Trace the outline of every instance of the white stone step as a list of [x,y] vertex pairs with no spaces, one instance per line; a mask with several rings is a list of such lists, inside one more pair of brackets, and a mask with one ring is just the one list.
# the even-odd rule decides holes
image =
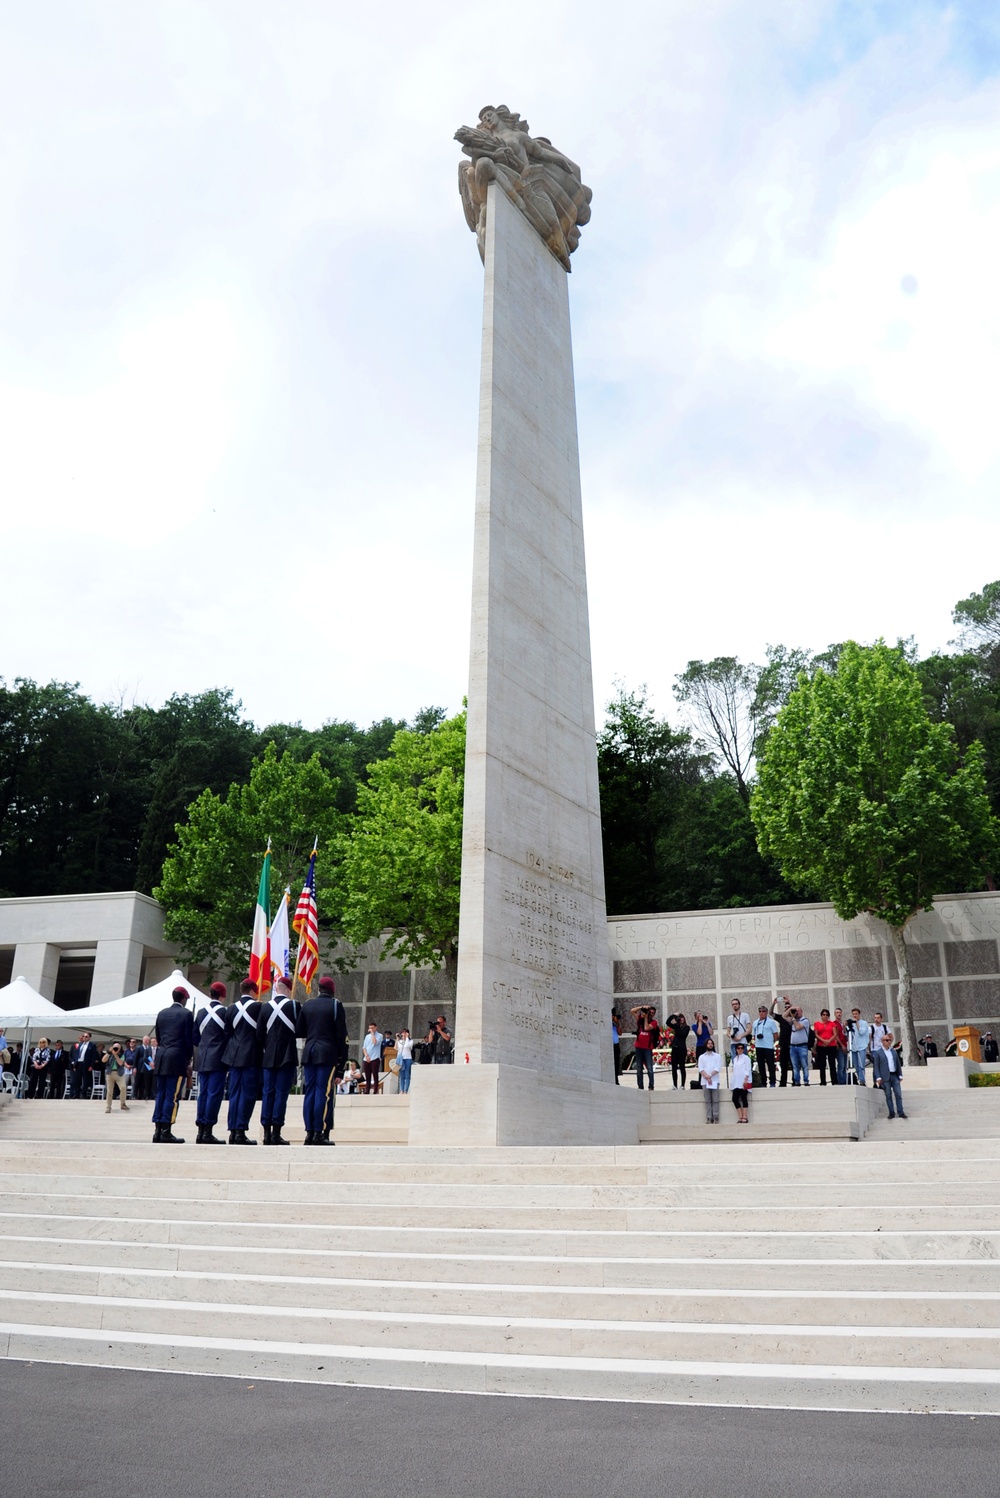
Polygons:
[[1000,1327],[1000,1281],[995,1274],[973,1275],[960,1292],[944,1265],[926,1273],[914,1266],[890,1276],[883,1266],[865,1266],[873,1285],[863,1301],[850,1283],[816,1289],[809,1276],[779,1273],[772,1283],[750,1285],[735,1296],[717,1272],[711,1278],[702,1264],[695,1273],[655,1275],[640,1286],[607,1275],[595,1283],[569,1274],[552,1283],[539,1273],[534,1282],[516,1274],[505,1280],[492,1278],[480,1262],[463,1266],[459,1277],[448,1280],[429,1262],[400,1274],[398,1264],[370,1264],[370,1277],[338,1277],[348,1266],[335,1262],[294,1267],[295,1273],[278,1273],[279,1265],[291,1269],[286,1258],[272,1262],[273,1273],[247,1267],[225,1273],[218,1269],[129,1266],[127,1258],[119,1265],[6,1260],[0,1296],[20,1302],[59,1297],[128,1298],[225,1306],[260,1305],[356,1310],[391,1322],[414,1311],[510,1318],[603,1319],[620,1328],[624,1339],[649,1322],[729,1324],[737,1311],[747,1322],[771,1326],[817,1325],[867,1331],[875,1314],[884,1326],[911,1328],[965,1328],[980,1331]]
[[645,1402],[732,1404],[761,1407],[969,1413],[994,1413],[1000,1400],[1000,1371],[991,1367],[942,1368],[869,1364],[861,1366],[786,1363],[716,1362],[600,1357],[543,1357],[318,1343],[194,1335],[0,1323],[0,1354],[17,1359],[260,1378],[513,1395]]

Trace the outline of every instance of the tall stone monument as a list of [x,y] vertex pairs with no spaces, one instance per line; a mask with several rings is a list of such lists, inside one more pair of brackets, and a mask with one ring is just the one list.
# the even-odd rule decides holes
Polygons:
[[481,110],[479,126],[456,132],[469,161],[459,166],[460,194],[484,262],[485,281],[460,927],[454,1067],[421,1069],[411,1095],[411,1141],[513,1144],[634,1142],[644,1099],[632,1089],[614,1087],[610,1017],[611,1003],[580,481],[567,276],[582,226],[590,219],[590,194],[576,165],[503,106]]

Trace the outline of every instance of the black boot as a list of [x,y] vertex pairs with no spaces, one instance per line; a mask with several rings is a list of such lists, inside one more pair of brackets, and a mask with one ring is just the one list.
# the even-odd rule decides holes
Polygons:
[[233,1145],[237,1143],[237,1132],[234,1130],[230,1130],[228,1140],[228,1145]]
[[290,1141],[284,1139],[281,1135],[281,1125],[272,1125],[271,1132],[270,1143],[275,1146],[285,1146],[290,1144]]
[[154,1127],[154,1133],[152,1141],[155,1144],[161,1143],[163,1134],[163,1126],[157,1123]]
[[245,1130],[238,1130],[230,1142],[239,1145],[256,1147],[258,1141],[249,1139]]
[[182,1144],[186,1141],[182,1138],[173,1134],[171,1124],[164,1127],[159,1143]]
[[213,1125],[205,1125],[205,1134],[204,1143],[212,1145],[224,1145],[225,1141],[218,1138],[213,1134]]
[[266,1124],[262,1126],[263,1128],[263,1145],[268,1146],[272,1145],[272,1132],[271,1125]]
[[206,1130],[204,1125],[200,1124],[197,1127],[197,1131],[196,1144],[201,1144],[206,1143]]
[[329,1130],[324,1130],[314,1136],[314,1143],[317,1145],[326,1146],[330,1145]]
[[306,1133],[303,1142],[304,1146],[310,1146],[314,1144],[315,1140],[315,1135],[312,1133]]

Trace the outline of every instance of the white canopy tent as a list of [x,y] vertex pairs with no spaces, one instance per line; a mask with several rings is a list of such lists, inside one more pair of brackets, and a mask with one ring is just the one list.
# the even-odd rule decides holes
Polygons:
[[0,1024],[7,1035],[19,1035],[23,1041],[21,1067],[18,1083],[20,1089],[26,1070],[32,1029],[50,1031],[71,1031],[72,1027],[68,1020],[68,1013],[47,999],[31,986],[23,976],[18,976],[8,985],[0,989]]
[[172,1004],[172,990],[180,985],[186,988],[191,997],[191,1008],[194,1013],[207,1006],[210,998],[199,990],[177,969],[170,976],[149,988],[100,1005],[72,1011],[73,1023],[82,1029],[129,1036],[148,1032],[160,1011]]

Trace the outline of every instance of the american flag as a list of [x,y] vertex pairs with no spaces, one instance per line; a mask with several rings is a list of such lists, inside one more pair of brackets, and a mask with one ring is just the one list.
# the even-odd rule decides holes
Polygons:
[[319,961],[318,940],[318,915],[315,892],[316,848],[310,856],[309,867],[304,886],[298,902],[292,924],[299,937],[299,943],[295,976],[308,988],[317,969]]

